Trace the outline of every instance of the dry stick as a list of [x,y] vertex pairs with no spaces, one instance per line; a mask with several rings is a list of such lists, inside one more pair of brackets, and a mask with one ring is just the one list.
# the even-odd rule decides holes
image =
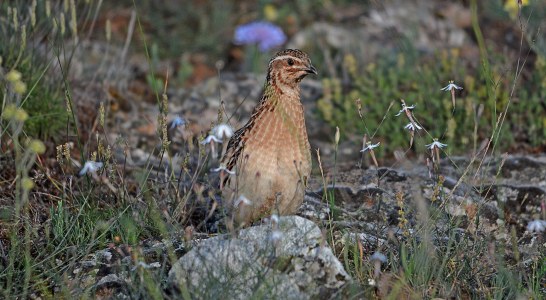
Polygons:
[[[168,83],[168,69],[167,71],[166,78],[164,86],[163,96],[162,98],[162,102],[160,105],[160,110],[159,114],[161,115],[161,121],[160,123],[158,119],[158,125],[161,125],[161,131],[160,136],[162,144],[160,154],[159,152],[160,157],[159,159],[158,168],[156,172],[156,177],[160,178],[159,177],[159,173],[165,153],[169,154],[167,151],[168,143],[168,136],[164,136],[163,134],[163,130],[164,126],[167,126],[166,121],[166,117],[167,117],[165,113],[168,108],[161,106],[164,104],[168,105],[167,100],[168,102],[168,99],[166,95]],[[167,141],[164,140],[164,138],[167,139]],[[172,164],[171,162],[171,166],[172,168]]]
[[[175,181],[176,182],[176,175],[174,171],[172,155],[168,152],[166,153],[169,154],[169,166],[171,171],[169,175],[166,179],[166,184],[172,183],[171,184],[172,187]],[[168,87],[170,69],[168,68],[165,75],[164,92],[164,97],[166,97],[167,91],[167,85]],[[175,194],[179,194],[178,184],[174,184],[175,192]],[[166,114],[165,116],[165,123],[166,121]],[[164,124],[165,127],[168,124]],[[166,137],[168,141],[168,136],[166,136]],[[173,177],[175,180],[172,180]],[[161,161],[160,164],[161,166]]]
[[[327,199],[326,200],[326,205],[331,205],[332,205],[332,212],[335,205],[333,205],[327,201],[328,193],[326,178],[325,178],[320,155],[320,150],[317,148],[316,152],[319,165],[319,168],[321,173],[321,177],[323,181],[323,199]],[[332,224],[333,220],[330,214],[328,214],[328,220],[330,224],[330,230],[332,230]],[[334,238],[332,233],[331,236],[331,244],[334,245],[335,243]],[[322,200],[320,203],[322,204]]]
[[484,110],[484,106],[483,104],[479,104],[479,105],[474,104],[474,112],[475,110],[474,119],[473,142],[473,157],[478,154],[477,153],[478,149],[477,148],[478,133],[479,119],[480,119],[482,115]]
[[94,29],[98,15],[99,12],[102,5],[103,0],[99,0],[96,8],[95,11],[90,27],[87,35],[86,40],[89,40],[92,33]]
[[[226,121],[227,124],[232,118],[233,118],[235,114],[248,98],[251,92],[250,90],[248,93],[243,99],[236,107],[234,110],[234,112],[230,115]],[[226,111],[225,107],[224,106],[224,111]]]
[[[484,159],[487,151],[491,144],[493,140],[496,132],[497,136],[496,140],[498,141],[499,136],[507,114],[508,109],[512,100],[514,92],[516,87],[516,83],[520,75],[527,60],[527,56],[519,69],[519,74],[516,68],[516,73],[513,82],[512,88],[510,93],[509,100],[505,109],[504,112],[501,112],[495,125],[495,129],[494,129],[487,145],[486,150],[484,154]],[[504,157],[502,162],[496,175],[495,178],[497,178],[500,171],[507,157]],[[476,178],[481,167],[483,160],[479,166],[474,176],[474,180]],[[492,187],[491,184],[488,188],[484,197],[487,197]],[[520,41],[520,50],[522,46],[523,35]],[[493,145],[492,153],[496,146],[496,141]],[[519,66],[519,57],[518,60],[518,64],[517,69]],[[488,166],[490,165],[491,161],[489,161]]]
[[[415,123],[420,126],[425,133],[432,139],[434,140],[434,138],[430,132],[426,130],[426,129],[418,120],[414,118]],[[460,167],[451,159],[443,149],[439,149],[446,154],[446,157],[452,164],[456,169],[456,170],[460,171]]]
[[394,104],[394,101],[391,101],[387,110],[387,111],[383,117],[381,121],[375,131],[370,138],[370,140],[372,140],[378,131],[379,127],[380,128],[387,117],[388,113]]
[[[394,101],[391,101],[388,108],[381,121],[374,132],[370,138],[370,143],[373,138],[377,133],[379,129],[387,118],[389,112],[393,106],[394,105]],[[370,153],[375,165],[376,165],[376,170],[378,181],[377,186],[379,187],[382,176],[379,175],[379,170],[378,163],[373,152],[373,149],[371,149]],[[385,176],[389,173],[387,172],[386,171],[384,176]]]
[[[199,173],[203,170],[205,165],[204,163],[200,164],[199,165],[199,160],[198,162],[198,166],[190,182],[191,182],[191,187],[188,192],[184,197],[182,201],[179,203],[175,209],[175,213],[174,217],[176,218],[180,217],[179,210],[180,207],[182,203],[186,203],[193,192],[193,188],[198,178],[197,178]],[[208,157],[208,154],[205,154],[203,161],[206,161]]]
[[133,9],[131,12],[131,17],[128,28],[128,32],[126,38],[126,39],[121,55],[121,65],[125,62],[128,51],[129,46],[131,42],[134,31],[136,20],[136,11]]
[[[365,132],[364,136],[363,137],[362,149],[366,147],[367,136],[371,134],[367,126],[366,122],[363,117],[362,110],[362,105],[361,100],[359,97],[355,102],[357,109],[358,114],[364,126]],[[361,169],[365,155],[364,151],[360,156],[360,160],[358,164],[358,168]]]
[[323,188],[325,191],[327,187],[326,180],[324,174],[320,153],[320,149],[318,147],[316,150],[318,162],[319,164],[319,168],[321,173],[321,177],[323,182]]

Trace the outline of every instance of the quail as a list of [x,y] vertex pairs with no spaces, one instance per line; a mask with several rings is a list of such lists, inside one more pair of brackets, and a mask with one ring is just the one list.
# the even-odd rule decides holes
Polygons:
[[255,108],[248,122],[231,137],[221,163],[233,174],[221,179],[222,195],[228,206],[228,217],[234,226],[244,226],[271,214],[287,215],[295,213],[303,201],[306,183],[311,171],[311,156],[304,116],[304,109],[300,99],[300,83],[308,74],[318,74],[307,53],[294,49],[286,49],[273,56],[269,62],[266,81],[261,100]]

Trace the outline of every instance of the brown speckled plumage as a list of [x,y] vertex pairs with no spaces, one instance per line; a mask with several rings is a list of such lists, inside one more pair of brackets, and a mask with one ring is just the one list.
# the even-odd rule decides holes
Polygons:
[[[300,101],[300,92],[299,83],[307,75],[316,72],[307,55],[299,50],[288,49],[279,52],[270,60],[264,92],[261,100],[254,110],[247,124],[235,132],[228,144],[222,163],[231,171],[235,171],[235,175],[224,178],[222,184],[223,196],[228,205],[230,217],[238,226],[245,225],[276,212],[283,215],[294,213],[303,201],[305,183],[311,171],[311,154],[305,124],[303,107]],[[240,203],[236,200],[242,195],[250,200],[250,204]]]

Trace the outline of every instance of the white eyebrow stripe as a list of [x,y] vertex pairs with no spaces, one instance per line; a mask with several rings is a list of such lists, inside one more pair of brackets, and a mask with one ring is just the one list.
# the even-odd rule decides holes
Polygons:
[[282,55],[277,57],[272,60],[271,60],[270,64],[274,61],[289,58],[291,58],[296,59],[300,61],[302,60],[298,58],[291,55]]

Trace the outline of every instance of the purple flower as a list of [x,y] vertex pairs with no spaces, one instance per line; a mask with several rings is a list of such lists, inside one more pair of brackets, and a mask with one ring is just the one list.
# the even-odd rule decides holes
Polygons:
[[236,44],[242,45],[253,44],[258,44],[259,50],[264,52],[270,49],[284,44],[286,40],[286,36],[280,27],[268,22],[262,21],[257,21],[238,26],[235,31],[234,42]]

